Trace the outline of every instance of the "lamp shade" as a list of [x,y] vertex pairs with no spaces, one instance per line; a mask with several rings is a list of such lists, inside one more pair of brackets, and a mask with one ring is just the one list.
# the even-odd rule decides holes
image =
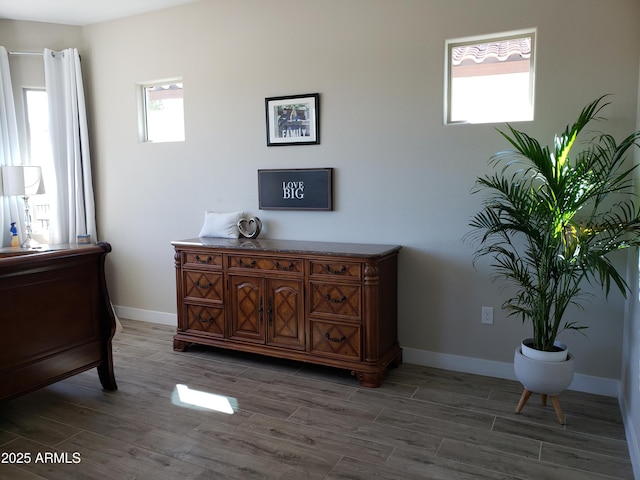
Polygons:
[[41,167],[37,166],[2,166],[2,175],[3,195],[8,196],[26,196],[46,193],[42,179]]

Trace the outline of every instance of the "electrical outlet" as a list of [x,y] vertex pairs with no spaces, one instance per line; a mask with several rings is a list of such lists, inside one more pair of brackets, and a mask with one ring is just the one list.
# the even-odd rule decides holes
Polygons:
[[493,307],[489,307],[483,306],[482,308],[481,319],[481,323],[486,324],[493,324]]

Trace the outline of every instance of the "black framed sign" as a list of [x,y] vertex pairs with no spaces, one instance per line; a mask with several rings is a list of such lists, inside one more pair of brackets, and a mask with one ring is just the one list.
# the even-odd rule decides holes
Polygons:
[[258,170],[259,209],[287,210],[291,209],[310,210],[333,210],[333,193],[332,189],[333,173],[333,168],[319,168],[317,169],[264,169]]
[[309,144],[319,144],[319,93],[265,98],[266,120],[267,146],[304,145]]

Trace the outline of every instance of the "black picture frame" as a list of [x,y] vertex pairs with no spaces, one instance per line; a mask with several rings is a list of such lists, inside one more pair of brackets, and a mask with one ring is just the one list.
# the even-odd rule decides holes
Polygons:
[[304,169],[258,169],[259,210],[306,210],[329,211],[333,210],[333,168],[306,168]]
[[302,145],[319,144],[319,93],[306,94],[265,98],[267,146],[279,146]]

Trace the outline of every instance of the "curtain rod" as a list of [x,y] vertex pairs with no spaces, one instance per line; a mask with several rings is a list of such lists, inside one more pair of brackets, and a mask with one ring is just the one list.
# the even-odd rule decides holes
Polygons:
[[[29,52],[11,51],[7,51],[8,55],[25,56],[39,56],[43,57],[44,56],[44,52]],[[56,54],[64,54],[64,51],[51,51],[51,56],[55,58]],[[81,61],[81,57],[79,54],[79,58]]]
[[44,52],[25,52],[13,51],[9,51],[8,54],[10,55],[29,56],[43,56],[44,54]]

